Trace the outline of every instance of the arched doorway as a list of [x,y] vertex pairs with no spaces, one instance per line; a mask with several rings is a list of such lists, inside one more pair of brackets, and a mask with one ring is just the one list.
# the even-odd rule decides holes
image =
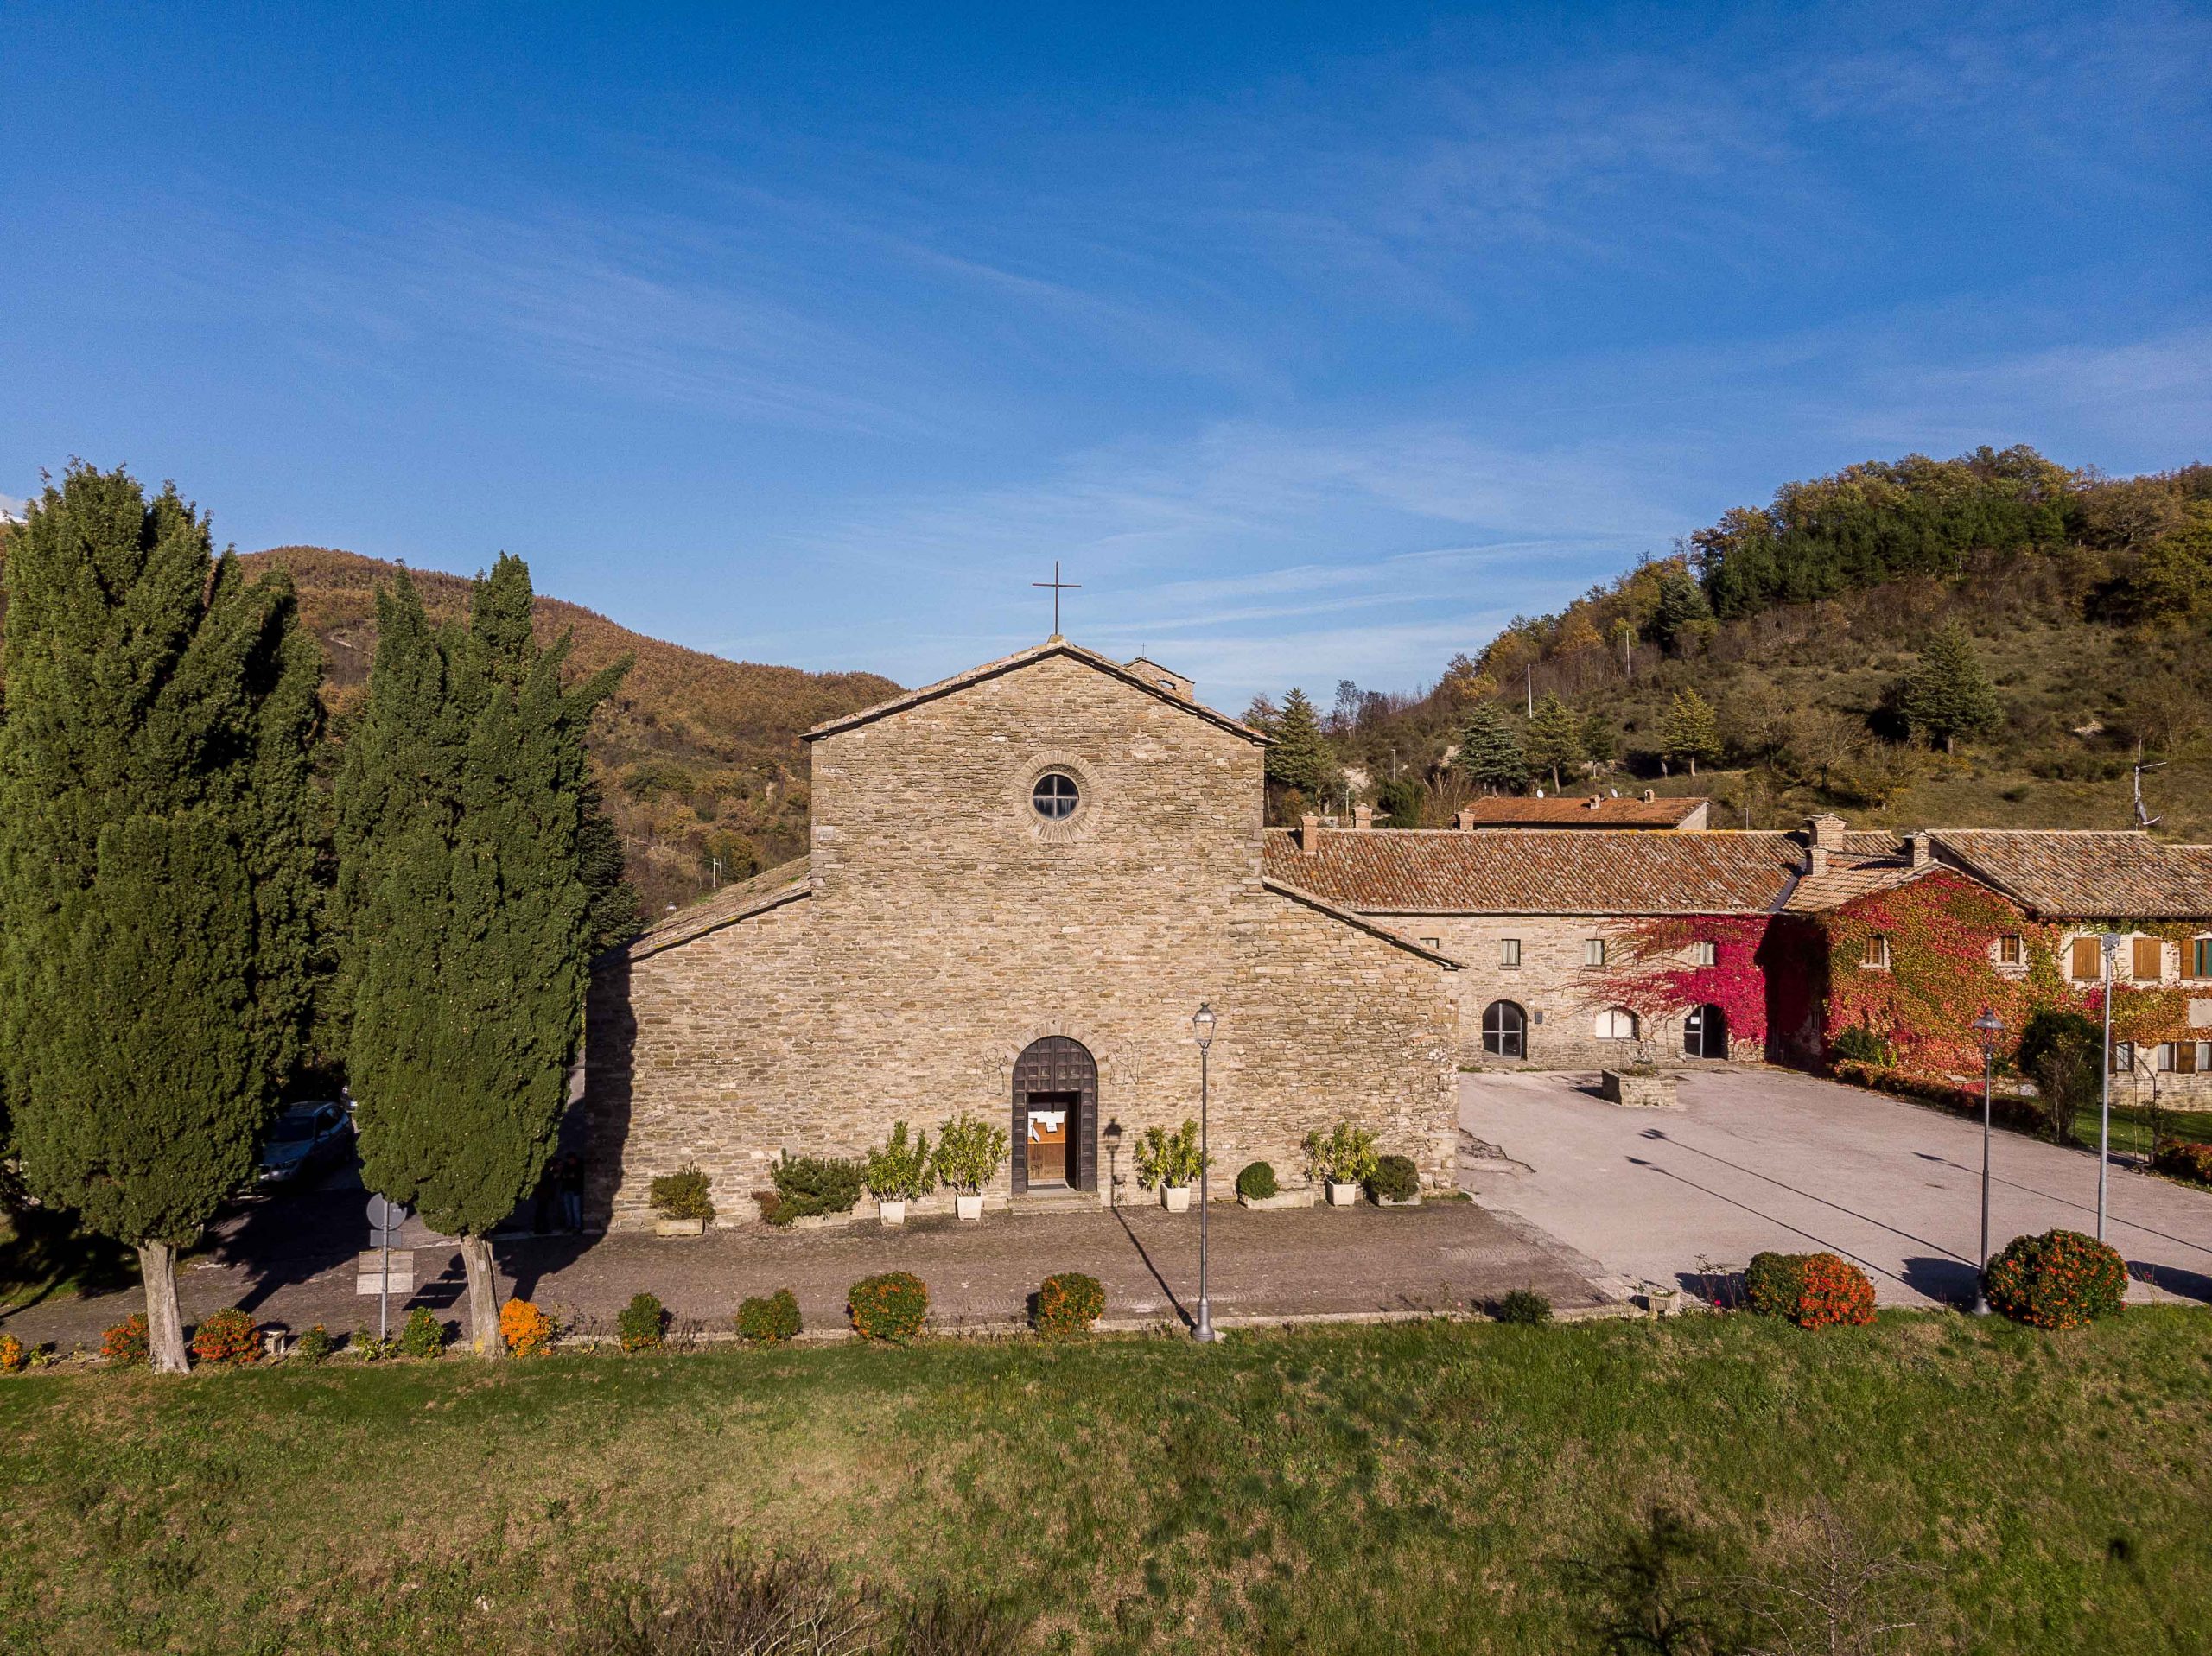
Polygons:
[[1728,1031],[1725,1012],[1716,1005],[1707,1004],[1692,1008],[1684,1022],[1684,1049],[1687,1057],[1724,1059],[1728,1056]]
[[1526,1012],[1518,1004],[1505,1000],[1491,1002],[1484,1011],[1482,1023],[1482,1041],[1484,1052],[1497,1057],[1518,1060],[1526,1059]]
[[1082,1044],[1066,1037],[1046,1037],[1022,1050],[1014,1066],[1011,1107],[1012,1189],[1017,1196],[1035,1189],[1096,1190],[1097,1075],[1093,1056]]

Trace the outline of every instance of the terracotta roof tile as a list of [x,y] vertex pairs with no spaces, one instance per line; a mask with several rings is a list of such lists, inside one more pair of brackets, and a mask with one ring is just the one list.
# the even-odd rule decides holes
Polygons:
[[2164,845],[2139,830],[1943,830],[1935,833],[1938,855],[2007,893],[2039,916],[2054,918],[2189,919],[2212,916],[2212,847]]
[[1349,910],[1371,913],[1751,913],[1772,910],[1785,895],[1802,854],[1797,841],[1782,832],[1722,830],[1681,835],[1632,829],[1318,830],[1315,853],[1306,855],[1294,830],[1269,829],[1263,846],[1263,873]]
[[1681,796],[1646,800],[1635,797],[1577,797],[1525,798],[1510,796],[1472,798],[1462,809],[1476,827],[1674,828],[1707,808],[1710,802],[1702,797]]

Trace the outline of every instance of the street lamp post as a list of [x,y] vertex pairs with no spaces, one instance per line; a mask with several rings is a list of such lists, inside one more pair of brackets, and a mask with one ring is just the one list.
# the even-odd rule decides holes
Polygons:
[[1201,1056],[1201,1129],[1199,1291],[1194,1338],[1201,1343],[1211,1343],[1219,1337],[1211,1321],[1208,1291],[1208,1176],[1210,1166],[1209,1114],[1209,1050],[1217,1018],[1203,1000],[1192,1021]]
[[1986,1006],[1972,1026],[1980,1033],[1985,1066],[1979,1266],[1973,1315],[1987,1316],[1991,1310],[1986,1295],[1986,1278],[1990,1251],[1991,1158],[1992,1152],[1992,1094],[1993,1088],[1993,1063],[1999,1038],[2005,1026],[1991,1008]]
[[2107,1225],[2112,1048],[2111,1034],[2112,999],[2116,956],[2124,938],[2117,933],[2104,933],[2100,936],[2103,974],[2102,1012],[2103,1030],[2101,1056],[2101,1110],[2097,1191],[2096,1237],[2101,1243],[2105,1240]]

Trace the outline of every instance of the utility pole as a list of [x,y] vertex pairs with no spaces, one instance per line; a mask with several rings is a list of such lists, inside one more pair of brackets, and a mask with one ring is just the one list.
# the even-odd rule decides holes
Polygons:
[[1527,714],[1529,718],[1533,719],[1533,663],[1523,665],[1526,676],[1526,700]]
[[2116,933],[2104,933],[2100,938],[2103,967],[2103,1035],[2101,1056],[2101,1114],[2096,1215],[2096,1238],[2101,1243],[2106,1240],[2112,1061],[2111,1018],[2115,958],[2123,938]]

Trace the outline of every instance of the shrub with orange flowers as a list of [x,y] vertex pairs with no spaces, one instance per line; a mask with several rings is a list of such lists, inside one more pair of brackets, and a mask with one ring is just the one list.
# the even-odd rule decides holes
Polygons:
[[30,1352],[14,1334],[0,1335],[0,1373],[13,1374],[21,1372],[29,1364]]
[[2154,1152],[2152,1164],[2154,1170],[2170,1176],[2207,1185],[2212,1185],[2212,1144],[2169,1139],[2160,1141]]
[[1036,1296],[1033,1321],[1037,1333],[1047,1339],[1067,1339],[1088,1333],[1104,1310],[1104,1291],[1098,1280],[1084,1273],[1070,1272],[1046,1277]]
[[499,1320],[501,1332],[510,1352],[518,1357],[541,1355],[549,1350],[558,1329],[553,1318],[531,1302],[512,1297],[502,1307]]
[[111,1367],[133,1367],[146,1364],[149,1355],[149,1339],[147,1318],[144,1313],[137,1313],[105,1331],[101,1353],[103,1361]]
[[1755,1314],[1783,1317],[1808,1330],[1839,1326],[1864,1326],[1874,1321],[1875,1297],[1872,1282],[1857,1266],[1828,1251],[1801,1255],[1764,1252],[1753,1257],[1744,1275],[1745,1298]]
[[261,1354],[257,1327],[250,1315],[242,1310],[232,1308],[212,1313],[196,1327],[191,1346],[194,1356],[202,1364],[232,1366],[255,1363]]
[[908,1344],[923,1328],[929,1298],[925,1283],[908,1272],[892,1272],[853,1283],[849,1291],[848,1310],[852,1325],[865,1339],[900,1345]]
[[1985,1278],[1985,1291],[1991,1305],[2003,1315],[2036,1327],[2056,1329],[2075,1329],[2121,1309],[2127,1281],[2125,1262],[2117,1250],[2082,1233],[2056,1228],[2040,1235],[2016,1237],[1990,1261]]

